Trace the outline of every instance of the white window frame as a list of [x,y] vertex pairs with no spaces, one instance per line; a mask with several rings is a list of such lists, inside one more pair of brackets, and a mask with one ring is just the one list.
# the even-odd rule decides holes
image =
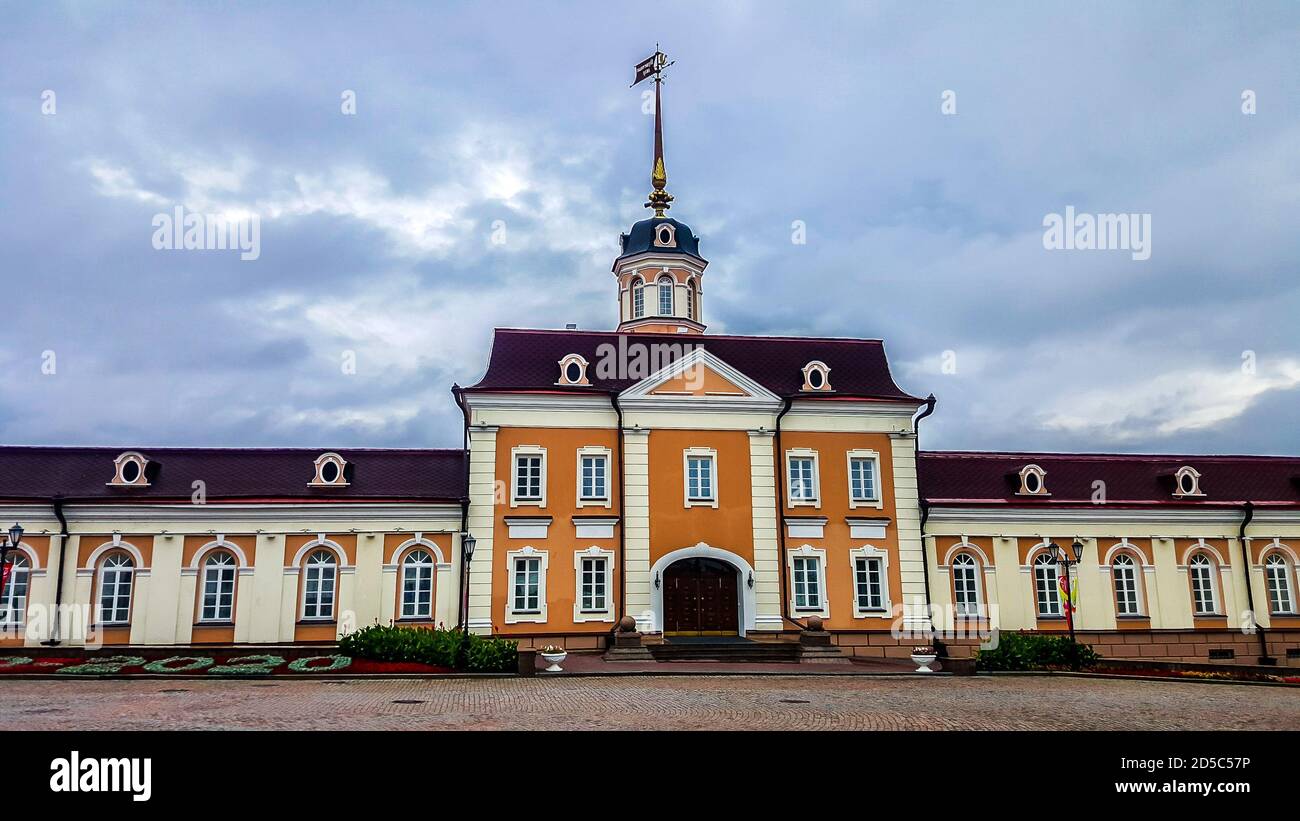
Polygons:
[[[869,545],[865,545],[849,551],[851,590],[854,619],[891,617],[893,610],[889,576],[889,551]],[[858,580],[857,575],[858,561],[878,560],[881,574],[882,609],[866,608],[861,608],[858,593]]]
[[[1204,551],[1198,551],[1189,556],[1187,566],[1189,589],[1192,599],[1193,617],[1213,617],[1222,615],[1218,587],[1219,566],[1216,560]],[[1206,567],[1205,579],[1208,586],[1208,596],[1211,609],[1207,611],[1198,609],[1197,585],[1197,574],[1200,567]],[[1205,560],[1197,563],[1197,558]]]
[[[32,562],[23,550],[15,550],[10,561],[11,565],[10,578],[5,586],[3,600],[0,604],[0,624],[11,627],[26,625],[26,610],[31,594]],[[16,594],[21,579],[22,595]],[[15,606],[16,601],[21,604]]]
[[[398,612],[400,620],[426,621],[433,619],[436,606],[436,582],[438,565],[437,554],[422,545],[418,544],[405,553],[398,566]],[[406,591],[407,575],[410,569],[416,569],[415,612],[407,613]],[[420,613],[420,595],[425,580],[421,573],[427,569],[427,581],[428,593],[427,612]],[[418,553],[424,555],[429,561],[412,562],[411,558]]]
[[[1065,617],[1065,611],[1062,591],[1060,587],[1061,573],[1061,565],[1046,551],[1041,551],[1032,557],[1030,563],[1031,593],[1033,597],[1034,613],[1038,619],[1046,618],[1050,619]],[[1055,607],[1054,611],[1044,611],[1039,595],[1040,589],[1039,566],[1052,568],[1052,582],[1050,589]]]
[[[505,609],[505,620],[506,624],[525,623],[546,623],[548,610],[547,593],[547,574],[549,562],[549,551],[540,551],[529,545],[517,550],[507,552],[507,585]],[[538,611],[515,610],[516,559],[538,559]]]
[[[787,507],[798,507],[803,506],[821,508],[820,468],[819,455],[816,450],[805,448],[795,448],[786,450],[785,461]],[[795,459],[804,460],[810,460],[812,464],[811,478],[812,488],[812,498],[800,499],[795,499],[793,479],[791,471]]]
[[[1297,613],[1294,567],[1291,561],[1279,551],[1273,550],[1266,555],[1262,564],[1270,614],[1276,616],[1291,616]],[[1283,587],[1289,604],[1288,609],[1275,609],[1274,578],[1271,567],[1281,567],[1279,587]]]
[[[683,455],[683,491],[684,507],[690,508],[699,506],[719,508],[719,484],[717,450],[709,448],[692,447],[684,450]],[[690,492],[690,462],[692,458],[706,458],[711,460],[710,485],[711,498],[704,498],[692,499]]]
[[686,295],[686,306],[687,318],[698,322],[697,311],[698,295],[695,280],[691,278],[687,280]]
[[[954,617],[962,619],[981,618],[985,617],[985,611],[982,588],[983,584],[983,573],[982,562],[974,553],[968,550],[957,550],[949,562],[949,574],[953,591],[953,605]],[[957,594],[960,587],[958,583],[958,566],[961,559],[967,560],[960,563],[961,567],[971,569],[974,612],[966,612],[966,603],[960,602]]]
[[[349,483],[346,477],[346,470],[349,462],[336,452],[327,452],[318,456],[314,462],[314,477],[308,484],[309,487],[325,488],[330,487],[347,487]],[[333,481],[329,481],[324,478],[323,473],[327,465],[333,465],[337,471],[337,475]]]
[[[656,282],[657,288],[657,315],[669,317],[674,316],[674,310],[677,302],[675,293],[676,281],[672,275],[665,273],[657,278]],[[667,295],[667,309],[665,312],[665,291]]]
[[[565,386],[572,385],[590,385],[587,373],[589,364],[584,357],[576,353],[571,353],[559,360],[560,376],[556,384]],[[567,371],[570,364],[577,364],[580,370],[579,377],[576,381],[570,381]]]
[[[300,620],[306,622],[315,622],[328,623],[335,622],[337,617],[342,560],[339,554],[322,544],[313,544],[307,552],[301,564],[302,586],[300,613]],[[329,613],[322,616],[322,591],[323,572],[326,567],[332,568],[332,582],[330,592]],[[318,574],[315,607],[315,614],[308,616],[308,585],[311,580],[312,568],[317,568]],[[333,559],[332,563],[313,563],[311,559],[321,552],[328,554]]]
[[[577,449],[576,460],[576,486],[575,495],[577,508],[590,507],[597,507],[610,508],[612,504],[611,479],[612,451],[608,448],[597,446],[585,446]],[[604,458],[604,496],[587,499],[583,497],[583,462],[585,458]]]
[[[865,508],[883,509],[883,480],[881,460],[879,452],[871,449],[856,449],[847,451],[846,460],[849,505],[850,509]],[[853,489],[853,463],[857,460],[869,460],[874,462],[875,499],[867,500],[858,500],[854,498]]]
[[643,277],[637,275],[629,282],[632,293],[631,298],[631,313],[633,319],[645,318],[645,289],[646,285]]
[[[226,624],[234,622],[236,590],[239,576],[239,559],[230,551],[218,548],[209,551],[204,555],[198,577],[199,591],[199,623],[212,623]],[[209,575],[216,573],[216,597],[213,616],[208,616],[207,593]],[[228,601],[223,607],[229,611],[227,617],[221,617],[223,602],[228,596],[223,588],[226,581],[223,577],[228,569],[229,581]],[[213,565],[209,563],[218,556],[230,559],[230,564]]]
[[[1143,597],[1143,562],[1135,558],[1132,554],[1125,552],[1119,552],[1112,558],[1110,567],[1115,605],[1116,616],[1120,618],[1144,617],[1145,611]],[[1118,569],[1122,560],[1127,560],[1127,572],[1131,573],[1132,601],[1135,611],[1130,613],[1121,612],[1120,604],[1121,600],[1119,579],[1121,574]]]
[[[96,624],[103,626],[126,625],[130,623],[138,570],[134,557],[126,553],[111,553],[100,562],[97,575],[98,582],[96,592]],[[109,569],[108,561],[121,558],[126,560],[125,570],[121,564],[114,565],[114,588],[113,619],[106,619],[103,605],[106,577]],[[127,578],[126,609],[126,618],[117,619],[119,592],[121,585],[121,576],[124,572]]]
[[[829,598],[826,583],[827,566],[825,550],[806,544],[788,551],[786,567],[789,574],[790,611],[795,617],[817,615],[829,619],[830,611]],[[796,559],[811,559],[816,561],[817,571],[817,581],[820,607],[814,608],[797,606],[796,563]]]
[[[546,507],[548,474],[547,465],[547,452],[545,448],[537,445],[521,445],[511,449],[510,476],[510,506],[514,508],[524,506]],[[520,457],[540,457],[540,495],[537,499],[529,498],[522,498],[518,496],[519,463]]]
[[[574,553],[575,593],[573,608],[573,619],[574,623],[595,622],[613,623],[613,574],[615,563],[615,551],[594,546]],[[605,563],[604,581],[605,599],[605,607],[601,610],[586,610],[582,609],[583,593],[583,561],[592,559],[602,559]]]

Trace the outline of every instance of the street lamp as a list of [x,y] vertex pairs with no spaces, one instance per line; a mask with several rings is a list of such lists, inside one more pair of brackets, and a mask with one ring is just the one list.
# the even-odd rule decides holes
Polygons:
[[1065,609],[1071,641],[1071,667],[1073,671],[1077,672],[1079,668],[1076,636],[1075,632],[1074,611],[1071,576],[1070,571],[1071,566],[1081,562],[1084,546],[1080,540],[1076,538],[1071,545],[1073,561],[1060,546],[1053,542],[1046,545],[1049,552],[1058,565],[1064,566],[1064,581]]
[[461,605],[462,621],[462,628],[467,634],[468,628],[469,604],[469,570],[476,545],[476,538],[468,532],[463,532],[461,536],[461,543],[463,558],[462,601]]
[[5,601],[4,594],[11,571],[8,561],[8,551],[17,549],[21,541],[24,531],[20,524],[15,523],[4,536],[0,544],[0,606]]

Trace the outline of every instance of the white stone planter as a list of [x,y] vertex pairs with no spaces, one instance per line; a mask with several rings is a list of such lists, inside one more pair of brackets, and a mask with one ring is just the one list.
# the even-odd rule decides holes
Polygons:
[[557,653],[540,653],[541,657],[550,665],[544,670],[547,672],[562,672],[560,665],[567,657],[567,651],[561,651]]
[[932,663],[937,659],[937,654],[933,653],[924,654],[912,653],[911,656],[912,661],[918,665],[917,673],[929,673],[933,672],[929,666]]

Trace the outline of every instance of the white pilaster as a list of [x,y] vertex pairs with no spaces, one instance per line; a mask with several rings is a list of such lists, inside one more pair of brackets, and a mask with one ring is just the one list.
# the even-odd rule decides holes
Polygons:
[[468,530],[476,538],[475,551],[470,564],[468,628],[473,632],[486,634],[492,631],[492,603],[493,545],[495,518],[496,484],[496,446],[498,428],[475,426],[470,429],[469,507]]
[[769,430],[749,431],[751,471],[751,498],[756,610],[754,623],[756,630],[780,630],[782,626],[780,594],[780,580],[781,566],[779,542],[779,527],[773,432]]
[[656,629],[651,600],[649,480],[649,463],[648,456],[649,430],[637,428],[624,430],[624,523],[626,568],[625,573],[625,613],[636,618],[638,631],[648,632]]
[[925,579],[925,555],[920,528],[920,510],[916,463],[916,438],[914,433],[890,434],[891,446],[895,517],[899,550],[899,564],[905,628],[923,629],[929,626],[929,619],[923,608],[926,600]]

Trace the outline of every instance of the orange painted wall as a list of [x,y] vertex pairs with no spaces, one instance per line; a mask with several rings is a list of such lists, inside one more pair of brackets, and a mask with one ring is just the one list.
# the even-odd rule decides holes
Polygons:
[[[735,553],[753,565],[753,534],[751,472],[749,435],[744,431],[702,431],[652,430],[649,435],[650,561],[652,565],[666,553],[702,542]],[[717,450],[717,476],[718,508],[704,506],[684,507],[684,450],[693,447],[711,448]]]
[[[784,451],[808,449],[817,451],[821,506],[785,506],[786,517],[827,517],[823,539],[788,537],[785,545],[789,551],[806,544],[826,551],[826,580],[830,606],[830,617],[826,623],[829,629],[888,629],[893,618],[854,618],[853,607],[855,590],[850,551],[867,545],[889,551],[888,578],[891,601],[896,605],[903,603],[892,468],[892,448],[888,435],[824,432],[783,432],[781,446]],[[851,450],[871,450],[879,453],[881,508],[862,506],[851,509],[847,453]],[[846,518],[883,517],[891,519],[883,539],[853,539]],[[786,454],[778,454],[778,477],[784,501],[789,499]],[[788,560],[782,565],[787,577],[787,595],[790,599],[790,571]]]
[[[617,432],[611,429],[582,428],[573,429],[502,428],[497,435],[496,476],[506,484],[498,494],[494,527],[492,606],[493,631],[505,634],[552,632],[606,632],[611,628],[608,622],[573,622],[573,606],[577,585],[573,554],[594,545],[617,553],[619,526],[615,526],[613,538],[577,540],[573,516],[618,516],[619,497]],[[511,585],[507,553],[526,546],[547,551],[547,623],[505,624],[506,604]],[[534,444],[546,449],[546,506],[526,505],[510,508],[510,483],[513,479],[512,448]],[[584,447],[600,447],[610,450],[609,474],[610,506],[577,506],[578,450]],[[506,517],[550,516],[552,520],[545,540],[510,538]],[[613,580],[609,593],[615,604],[622,598],[618,590],[619,570],[616,556]]]

